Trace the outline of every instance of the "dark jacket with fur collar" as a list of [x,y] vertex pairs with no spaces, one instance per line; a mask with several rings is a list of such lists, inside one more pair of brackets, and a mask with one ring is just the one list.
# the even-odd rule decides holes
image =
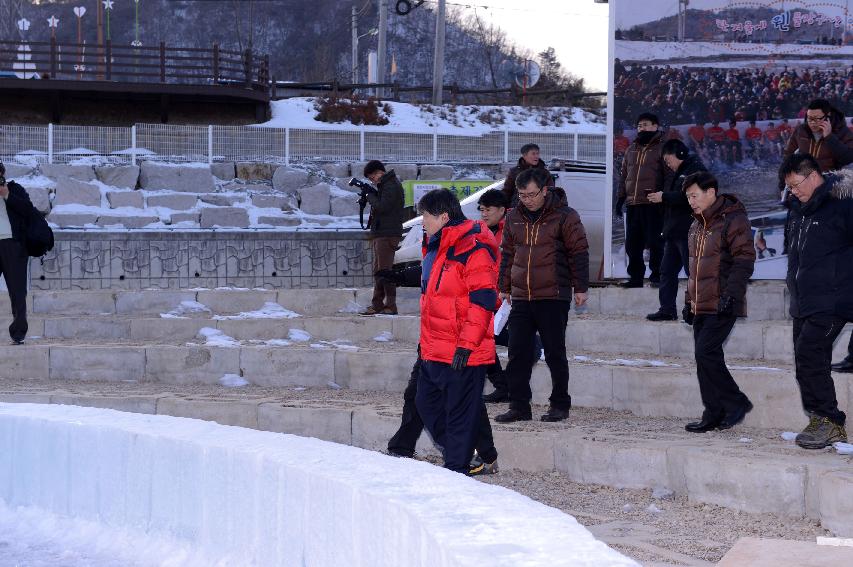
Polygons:
[[807,317],[815,315],[833,315],[853,321],[853,171],[841,171],[824,174],[825,181],[805,204],[792,199],[787,229],[788,237],[788,261],[787,284],[791,296],[790,313],[792,317]]

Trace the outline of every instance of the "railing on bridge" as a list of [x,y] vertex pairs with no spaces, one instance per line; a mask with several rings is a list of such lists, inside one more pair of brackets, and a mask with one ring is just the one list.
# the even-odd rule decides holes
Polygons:
[[140,160],[211,163],[229,161],[260,161],[276,163],[319,161],[363,161],[377,159],[393,163],[450,163],[496,164],[516,160],[518,148],[529,142],[538,143],[544,156],[603,164],[606,156],[606,135],[568,130],[564,132],[521,132],[505,130],[470,136],[423,132],[380,131],[363,128],[349,129],[268,128],[247,126],[137,124],[132,127],[113,127],[45,125],[39,126],[0,125],[0,159],[7,161],[36,161],[42,163],[65,163],[86,159],[118,163],[135,163]]
[[216,44],[209,48],[189,48],[168,46],[162,42],[156,46],[117,45],[107,40],[103,45],[60,43],[53,39],[49,42],[24,42],[0,41],[0,78],[109,81],[233,86],[268,91],[270,83],[268,55],[262,55],[247,49],[241,52],[223,49]]

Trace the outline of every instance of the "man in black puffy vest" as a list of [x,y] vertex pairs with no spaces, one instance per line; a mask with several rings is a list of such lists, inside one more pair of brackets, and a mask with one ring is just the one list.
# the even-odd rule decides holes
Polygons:
[[28,221],[33,214],[39,214],[33,206],[27,193],[21,185],[5,179],[5,168],[0,161],[0,195],[4,206],[0,207],[0,273],[5,278],[10,299],[13,319],[9,329],[12,344],[18,345],[23,343],[28,329],[26,310],[27,285],[29,256],[25,244]]

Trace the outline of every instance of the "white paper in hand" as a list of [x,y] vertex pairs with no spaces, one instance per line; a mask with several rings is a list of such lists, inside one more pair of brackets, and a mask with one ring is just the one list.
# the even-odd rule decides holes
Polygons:
[[511,308],[509,301],[504,301],[494,317],[494,334],[495,336],[499,335],[505,326],[507,322]]

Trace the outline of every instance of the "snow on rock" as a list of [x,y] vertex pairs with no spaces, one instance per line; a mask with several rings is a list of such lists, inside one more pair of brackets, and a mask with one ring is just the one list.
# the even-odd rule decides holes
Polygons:
[[288,333],[288,337],[291,341],[300,342],[305,342],[309,341],[312,337],[308,332],[300,329],[290,329]]
[[786,441],[793,441],[796,439],[797,433],[788,431],[780,434],[781,438]]
[[208,318],[212,315],[212,311],[204,304],[191,300],[184,300],[176,308],[169,312],[160,314],[161,318]]
[[240,342],[225,334],[220,330],[208,327],[204,327],[198,331],[197,338],[205,341],[206,346],[219,347],[240,347]]
[[[380,453],[314,439],[216,424],[208,421],[62,405],[0,404],[0,430],[18,433],[0,436],[0,496],[15,516],[3,526],[25,519],[19,507],[40,507],[45,514],[64,514],[70,523],[58,525],[37,520],[21,521],[25,538],[30,527],[45,530],[41,535],[73,542],[80,535],[76,549],[98,549],[89,543],[99,538],[117,552],[154,565],[252,565],[256,567],[279,565],[378,567],[405,565],[413,567],[459,567],[479,563],[487,556],[492,567],[637,567],[637,563],[600,542],[571,516],[502,487],[485,484],[425,462],[390,457]],[[115,530],[146,529],[118,539]],[[180,547],[164,548],[162,541],[176,541]],[[75,522],[89,522],[90,527],[82,531]],[[119,558],[111,565],[129,565]]]
[[365,126],[353,125],[347,122],[334,124],[314,120],[318,112],[314,107],[315,99],[308,97],[296,97],[271,102],[272,119],[257,126],[262,127],[348,130],[430,134],[434,133],[467,136],[479,136],[495,130],[534,132],[565,132],[569,129],[574,132],[604,134],[606,125],[600,118],[579,108],[536,108],[517,106],[455,105],[433,106],[387,101],[392,110],[387,126]]
[[218,381],[220,385],[231,388],[243,387],[249,384],[249,382],[240,376],[235,374],[224,374]]
[[301,316],[293,311],[287,309],[275,302],[266,302],[259,310],[247,312],[243,312],[233,315],[217,315],[212,318],[216,320],[254,319],[296,318]]
[[832,445],[836,450],[838,454],[845,455],[853,455],[853,444],[845,443],[841,442],[837,442]]
[[340,313],[358,314],[365,310],[365,307],[353,300],[350,300],[345,306],[338,311]]

